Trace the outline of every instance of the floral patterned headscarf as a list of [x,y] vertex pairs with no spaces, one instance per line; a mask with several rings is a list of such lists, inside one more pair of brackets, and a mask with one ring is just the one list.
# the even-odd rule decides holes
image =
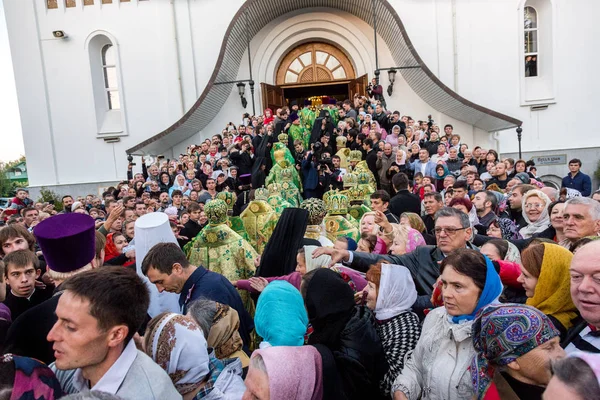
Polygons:
[[473,344],[477,354],[472,360],[470,369],[473,387],[478,399],[483,399],[493,380],[496,366],[504,366],[508,364],[546,342],[560,334],[548,317],[540,311],[533,307],[513,304],[491,305],[481,310],[472,327]]

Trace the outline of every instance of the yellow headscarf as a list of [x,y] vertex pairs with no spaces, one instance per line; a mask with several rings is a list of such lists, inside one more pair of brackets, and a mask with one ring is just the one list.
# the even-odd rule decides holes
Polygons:
[[573,254],[559,245],[544,243],[544,254],[540,273],[533,297],[528,299],[526,304],[536,308],[545,314],[555,318],[567,329],[573,326],[572,321],[576,316],[577,309],[572,301],[570,293],[570,274],[569,270],[571,261]]

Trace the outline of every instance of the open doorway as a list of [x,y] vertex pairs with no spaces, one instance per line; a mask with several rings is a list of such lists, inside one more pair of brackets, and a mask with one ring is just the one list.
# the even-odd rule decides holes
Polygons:
[[312,101],[313,106],[323,104],[334,101],[342,101],[353,98],[355,94],[364,96],[366,92],[366,87],[368,83],[366,74],[356,79],[341,81],[324,82],[300,85],[286,85],[278,86],[261,83],[262,101],[263,109],[268,108],[275,110],[284,106],[289,106],[293,100],[300,104],[304,104],[304,101],[316,97],[321,97],[321,103]]

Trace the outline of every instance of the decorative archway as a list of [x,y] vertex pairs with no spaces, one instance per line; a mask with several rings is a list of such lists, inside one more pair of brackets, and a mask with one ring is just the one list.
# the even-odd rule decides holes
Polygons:
[[354,79],[355,73],[352,63],[345,53],[335,46],[326,43],[318,42],[312,42],[300,45],[291,50],[281,61],[277,70],[276,79],[276,85],[301,84],[309,84]]

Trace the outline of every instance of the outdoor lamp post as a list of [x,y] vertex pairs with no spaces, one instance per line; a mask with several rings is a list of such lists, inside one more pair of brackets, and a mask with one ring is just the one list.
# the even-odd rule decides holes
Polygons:
[[247,106],[247,101],[245,97],[245,83],[243,82],[239,82],[236,84],[238,88],[238,92],[240,96],[241,102],[243,107],[246,108]]
[[391,96],[393,92],[393,86],[395,81],[395,77],[397,72],[396,70],[392,68],[393,69],[388,70],[388,73],[389,85],[387,89],[387,92],[389,96]]

